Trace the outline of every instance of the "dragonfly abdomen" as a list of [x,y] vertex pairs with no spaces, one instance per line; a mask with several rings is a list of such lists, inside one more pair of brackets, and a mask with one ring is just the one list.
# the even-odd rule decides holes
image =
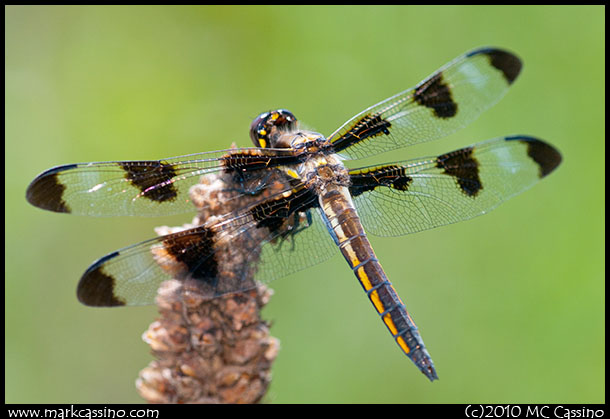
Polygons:
[[322,209],[327,219],[327,224],[344,257],[352,269],[374,307],[396,342],[403,351],[431,381],[438,378],[431,358],[426,349],[415,324],[407,312],[404,304],[391,284],[378,260],[361,224],[359,217],[348,194],[340,187],[323,194],[321,198]]
[[[431,381],[437,378],[432,360],[426,349],[417,327],[407,312],[404,304],[396,292],[394,287],[388,279],[381,265],[375,256],[366,236],[357,236],[340,247],[342,252],[379,315],[398,345],[403,351]],[[355,249],[365,249],[367,246],[370,250],[368,257],[364,258],[359,264],[352,265],[361,258],[353,259],[354,254],[363,253]]]

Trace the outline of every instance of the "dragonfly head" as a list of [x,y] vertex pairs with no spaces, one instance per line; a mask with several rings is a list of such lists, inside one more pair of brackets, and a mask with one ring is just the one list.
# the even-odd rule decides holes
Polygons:
[[290,145],[282,145],[280,139],[284,133],[295,131],[298,125],[298,122],[295,116],[287,110],[279,109],[260,114],[252,123],[250,129],[250,136],[255,146],[262,148],[284,148]]

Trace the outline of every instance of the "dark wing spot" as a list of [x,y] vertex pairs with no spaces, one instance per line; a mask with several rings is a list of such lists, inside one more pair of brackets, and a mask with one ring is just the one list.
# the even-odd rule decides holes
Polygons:
[[352,174],[350,176],[351,184],[349,188],[350,193],[352,197],[358,196],[365,192],[372,191],[380,185],[375,179],[367,174]]
[[142,196],[154,201],[159,202],[173,201],[177,196],[177,191],[174,186],[172,180],[176,175],[175,171],[172,165],[158,161],[136,161],[134,162],[120,162],[119,165],[126,173],[125,177],[142,192]]
[[535,138],[531,137],[516,136],[506,138],[507,141],[517,140],[527,145],[527,152],[529,157],[539,165],[539,177],[542,178],[554,171],[562,161],[562,157],[558,150],[549,144]]
[[256,151],[251,150],[246,152],[232,152],[226,155],[221,158],[222,164],[226,173],[245,173],[249,171],[253,171],[283,165],[296,164],[300,162],[299,156],[290,154],[280,155],[260,154]]
[[389,128],[391,127],[391,123],[383,118],[378,114],[367,114],[354,123],[350,129],[342,136],[335,141],[333,143],[334,152],[339,152],[353,145],[363,141],[369,138],[375,137],[382,134],[389,135],[390,133]]
[[350,182],[351,180],[350,191],[351,195],[355,197],[367,191],[371,191],[380,186],[390,187],[402,191],[407,191],[413,180],[411,177],[406,175],[404,167],[395,165],[389,165],[350,174]]
[[520,59],[513,54],[503,50],[492,48],[484,48],[472,52],[467,56],[471,56],[479,54],[487,55],[490,59],[490,64],[494,67],[502,72],[509,85],[512,84],[519,74],[522,67],[522,63]]
[[317,205],[318,201],[316,193],[308,189],[303,189],[297,192],[293,192],[287,196],[283,196],[279,198],[261,203],[252,207],[250,213],[253,218],[257,223],[257,228],[267,227],[272,232],[278,232],[291,215],[297,212],[303,212]]
[[413,180],[412,178],[403,174],[399,176],[393,181],[392,186],[395,189],[402,191],[407,191],[409,187]]
[[231,153],[221,158],[225,173],[237,173],[256,170],[259,169],[263,169],[269,166],[272,160],[270,156],[259,155],[247,153]]
[[194,230],[189,230],[168,235],[163,241],[163,245],[169,256],[173,257],[176,261],[183,264],[185,268],[185,272],[184,277],[188,276],[194,279],[201,280],[210,286],[215,286],[218,275],[218,264],[214,255],[214,232],[208,228],[201,227]]
[[88,269],[82,277],[78,285],[77,291],[77,295],[80,302],[86,305],[91,306],[109,307],[110,306],[122,306],[126,304],[121,298],[115,295],[115,278],[102,272],[105,262],[118,256],[120,252],[115,252],[101,258]]
[[381,118],[379,114],[371,115],[369,114],[357,121],[352,128],[348,131],[348,135],[357,139],[362,139],[376,136],[382,133],[389,136],[388,128],[392,127],[390,122]]
[[479,175],[479,165],[473,154],[473,147],[468,147],[438,156],[437,161],[437,167],[444,170],[445,174],[455,177],[459,187],[467,196],[476,197],[483,187]]
[[373,115],[367,115],[360,119],[348,133],[349,134],[357,139],[362,140],[366,138],[374,137],[381,134],[390,135],[389,128],[391,127],[391,123],[383,118],[378,114]]
[[26,198],[29,203],[39,208],[51,211],[63,213],[70,213],[71,211],[69,207],[63,199],[63,196],[66,186],[59,181],[58,176],[61,172],[76,168],[77,164],[71,164],[50,169],[44,172],[35,178],[28,187],[26,194]]
[[442,72],[439,72],[423,82],[415,89],[414,98],[420,105],[433,109],[435,115],[440,118],[449,118],[453,117],[457,114],[458,106],[453,100],[451,91],[448,85],[444,83]]

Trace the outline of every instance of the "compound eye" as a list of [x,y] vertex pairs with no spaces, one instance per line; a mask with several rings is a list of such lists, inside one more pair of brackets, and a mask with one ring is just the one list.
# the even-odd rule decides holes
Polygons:
[[262,148],[266,148],[268,144],[268,133],[265,126],[266,121],[270,114],[270,112],[266,112],[261,114],[255,118],[251,124],[250,129],[250,137],[254,145]]
[[286,110],[276,110],[263,113],[253,120],[250,129],[250,137],[255,146],[263,148],[275,147],[275,141],[280,133],[283,131],[295,130],[297,123],[297,119],[292,113]]

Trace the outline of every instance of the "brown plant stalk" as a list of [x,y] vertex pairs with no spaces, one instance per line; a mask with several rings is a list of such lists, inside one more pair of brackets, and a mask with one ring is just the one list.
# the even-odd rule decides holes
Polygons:
[[[142,336],[151,347],[156,359],[140,372],[136,385],[139,394],[148,401],[154,403],[257,403],[265,395],[271,379],[271,366],[279,351],[279,340],[269,335],[269,324],[261,318],[260,311],[272,296],[272,291],[261,285],[245,292],[227,294],[211,299],[193,282],[177,280],[164,281],[156,298],[160,316]],[[228,174],[209,174],[202,177],[200,183],[191,188],[190,196],[199,213],[192,224],[181,227],[161,227],[156,230],[161,236],[208,223],[247,204],[248,197],[241,198],[234,189],[226,187],[233,181]],[[242,239],[229,237],[230,242],[214,255],[218,268],[218,282],[236,282],[236,271],[241,273],[238,280],[254,284],[258,254],[247,242],[252,236]],[[172,266],[161,266],[167,271],[172,272]],[[159,261],[166,260],[157,254]]]

